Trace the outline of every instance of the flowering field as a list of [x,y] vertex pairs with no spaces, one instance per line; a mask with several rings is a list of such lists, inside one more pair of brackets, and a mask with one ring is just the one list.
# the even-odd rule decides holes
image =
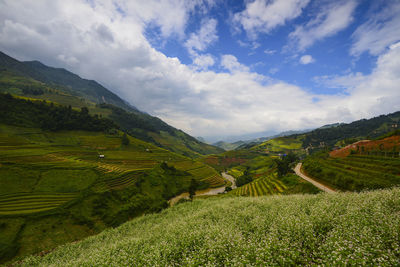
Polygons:
[[396,188],[371,192],[259,197],[239,197],[211,198],[178,205],[157,214],[142,216],[124,224],[118,228],[107,230],[100,234],[76,243],[67,244],[44,256],[29,257],[19,264],[23,266],[182,266],[207,265],[211,266],[310,265],[340,265],[399,266],[400,259],[400,189]]

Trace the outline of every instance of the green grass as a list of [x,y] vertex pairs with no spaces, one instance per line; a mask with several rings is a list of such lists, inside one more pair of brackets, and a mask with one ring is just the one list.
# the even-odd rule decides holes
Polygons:
[[333,158],[320,153],[308,158],[304,161],[303,168],[306,173],[320,181],[335,188],[338,188],[345,191],[359,191],[367,189],[374,189],[385,188],[400,184],[400,159],[380,156],[371,156],[353,155],[343,158]]
[[399,238],[400,230],[400,189],[392,189],[372,192],[281,196],[249,198],[210,198],[177,205],[158,214],[144,216],[133,220],[115,229],[111,229],[77,243],[68,244],[53,251],[46,255],[29,257],[16,265],[25,266],[186,266],[280,266],[313,265],[341,266],[348,265],[377,266],[395,266],[399,264],[400,252]]
[[299,136],[281,137],[275,138],[264,142],[251,148],[252,150],[261,151],[259,152],[278,153],[287,153],[290,151],[298,151],[302,149],[302,147],[304,136],[300,135]]

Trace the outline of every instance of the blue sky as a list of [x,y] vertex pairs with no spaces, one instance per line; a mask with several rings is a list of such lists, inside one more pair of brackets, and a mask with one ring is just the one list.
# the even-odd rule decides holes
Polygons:
[[194,136],[201,136],[212,142],[222,139],[231,141],[276,133],[281,131],[307,129],[337,122],[348,122],[400,110],[400,2],[395,0],[364,1],[360,0],[255,0],[244,1],[212,0],[153,0],[141,1],[115,0],[27,1],[2,0],[0,4],[0,50],[21,60],[39,60],[51,66],[63,67],[87,79],[95,79],[140,109],[158,117]]
[[[216,20],[215,33],[218,37],[213,41],[201,52],[212,56],[216,60],[225,54],[234,55],[240,63],[249,67],[251,71],[277,79],[286,81],[303,87],[315,93],[336,94],[341,89],[335,88],[327,88],[314,80],[315,77],[336,74],[345,74],[351,72],[359,72],[365,74],[369,74],[374,66],[377,56],[372,56],[364,52],[356,57],[351,56],[349,52],[352,42],[352,35],[359,25],[368,20],[369,13],[375,11],[377,5],[368,1],[361,2],[353,1],[354,5],[349,6],[351,19],[348,24],[336,30],[330,35],[315,41],[305,49],[300,49],[295,46],[289,36],[300,25],[306,24],[318,14],[327,6],[338,1],[328,1],[320,6],[321,1],[317,2],[310,2],[305,6],[300,15],[284,24],[273,28],[267,33],[260,32],[253,37],[237,23],[233,22],[233,16],[246,10],[246,3],[239,1],[222,1],[217,5],[211,8],[206,16],[201,12],[194,12],[188,22],[186,30],[187,34],[198,32],[201,28],[203,23],[208,20]],[[185,43],[175,38],[157,39],[160,34],[159,27],[147,27],[145,33],[152,40],[151,44],[161,52],[170,57],[177,57],[184,64],[188,65],[193,64],[193,57],[185,46]],[[222,72],[227,71],[218,64],[206,68],[215,72]],[[300,60],[303,55],[310,60],[302,64]],[[342,1],[335,6],[339,6],[352,1]],[[273,1],[258,1],[265,2],[266,6]]]

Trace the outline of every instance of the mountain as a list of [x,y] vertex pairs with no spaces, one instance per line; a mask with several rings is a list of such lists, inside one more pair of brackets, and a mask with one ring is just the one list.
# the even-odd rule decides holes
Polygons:
[[299,134],[305,133],[310,131],[312,130],[307,129],[305,130],[297,130],[285,131],[278,134],[266,137],[263,137],[255,139],[245,141],[244,140],[242,144],[235,148],[236,149],[249,149],[255,146],[259,146],[257,145],[263,146],[264,143],[264,145],[270,140],[275,139],[281,137],[289,136]]
[[303,144],[304,148],[311,146],[315,147],[323,144],[329,146],[335,146],[341,141],[351,138],[350,143],[364,139],[373,139],[400,128],[400,111],[389,114],[377,116],[370,119],[361,119],[347,124],[343,123],[332,127],[316,129],[304,135]]
[[212,144],[212,145],[219,147],[227,151],[236,149],[237,148],[246,143],[245,141],[238,141],[233,143],[223,142],[225,141],[220,141]]
[[324,129],[336,127],[345,124],[343,123],[334,123],[332,124],[328,124],[320,127],[317,129]]
[[346,124],[347,123],[337,123],[323,126],[314,130],[308,131],[304,133],[299,132],[290,135],[282,134],[282,136],[276,137],[272,137],[267,141],[260,143],[252,143],[243,145],[236,149],[248,149],[261,152],[274,153],[285,153],[292,151],[304,152],[305,148],[309,151],[318,150],[323,147],[343,146],[365,139],[373,139],[400,128],[400,111],[391,114],[383,115],[369,119],[363,119]]
[[198,157],[205,154],[221,153],[223,150],[217,147],[203,143],[180,130],[173,127],[167,124],[158,118],[137,110],[137,109],[124,101],[119,97],[95,81],[84,79],[75,74],[60,68],[53,68],[45,65],[37,61],[21,62],[5,54],[0,52],[0,92],[7,92],[15,95],[50,101],[56,103],[77,108],[87,107],[91,114],[96,114],[100,116],[104,116],[111,119],[119,125],[121,129],[133,136],[156,145],[170,150],[177,153],[191,157]]
[[38,61],[33,61],[21,62],[1,52],[0,53],[0,68],[3,68],[13,72],[21,76],[28,77],[76,96],[84,98],[95,103],[108,103],[125,109],[129,111],[138,110],[124,101],[119,97],[95,81],[91,80],[83,79],[77,75],[62,68],[53,68],[45,65]]

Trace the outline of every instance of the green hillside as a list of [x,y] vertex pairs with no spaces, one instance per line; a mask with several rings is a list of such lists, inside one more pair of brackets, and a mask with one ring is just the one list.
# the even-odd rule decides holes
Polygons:
[[88,114],[84,108],[79,111],[43,101],[29,101],[0,94],[0,185],[0,262],[16,257],[51,249],[58,245],[74,241],[99,232],[107,228],[116,226],[132,218],[148,212],[157,212],[167,207],[169,199],[188,190],[191,180],[196,179],[199,189],[224,186],[224,180],[214,169],[202,163],[128,136],[125,145],[123,135],[112,121]]
[[317,147],[322,143],[328,146],[333,146],[341,140],[350,139],[362,140],[365,139],[373,139],[390,132],[398,128],[400,119],[400,111],[394,113],[383,115],[369,119],[363,119],[347,124],[342,124],[329,128],[322,128],[314,130],[306,134],[303,143],[303,148],[310,146]]
[[222,141],[220,141],[213,144],[213,145],[221,148],[227,151],[236,149],[244,144],[246,144],[247,143],[243,141],[239,141],[231,143]]
[[158,118],[139,111],[126,103],[116,95],[94,81],[83,79],[76,75],[64,69],[59,69],[46,66],[39,62],[20,62],[0,52],[0,92],[36,99],[45,100],[79,109],[83,107],[87,107],[91,114],[95,114],[112,119],[120,128],[137,138],[180,154],[190,157],[198,157],[205,154],[222,153],[223,149],[203,143],[180,130],[174,128],[164,122]]
[[83,79],[77,75],[61,68],[55,68],[49,67],[37,61],[21,62],[1,52],[0,53],[0,68],[8,71],[18,76],[19,76],[34,80],[41,83],[52,87],[64,92],[87,100],[96,103],[109,103],[123,108],[130,111],[133,111],[137,109],[125,102],[119,97],[95,81],[91,80]]
[[260,144],[254,146],[249,149],[257,151],[259,152],[271,154],[288,153],[291,151],[298,151],[302,149],[302,147],[304,136],[302,135],[294,135],[296,136],[279,137],[266,141]]
[[17,265],[24,266],[183,266],[280,266],[313,265],[343,266],[347,265],[380,266],[395,266],[399,264],[400,250],[398,237],[400,226],[400,189],[395,189],[363,193],[349,193],[242,198],[216,198],[201,200],[175,206],[158,214],[144,216],[133,220],[115,229],[109,230],[80,242],[68,244],[46,255],[29,257]]
[[326,152],[321,152],[305,159],[303,166],[303,170],[310,176],[330,186],[346,191],[359,191],[367,189],[375,189],[391,187],[400,185],[400,162],[399,158],[386,157],[382,156],[356,155],[352,155],[342,158],[338,158],[330,157]]
[[309,152],[315,151],[325,147],[341,146],[353,143],[359,140],[368,139],[374,139],[398,129],[400,126],[400,111],[391,114],[383,115],[369,119],[358,120],[348,124],[342,123],[327,125],[311,131],[274,138],[259,144],[250,144],[237,148],[243,150],[254,150],[263,153],[273,154],[286,153],[293,151],[302,154],[306,153],[305,148]]

